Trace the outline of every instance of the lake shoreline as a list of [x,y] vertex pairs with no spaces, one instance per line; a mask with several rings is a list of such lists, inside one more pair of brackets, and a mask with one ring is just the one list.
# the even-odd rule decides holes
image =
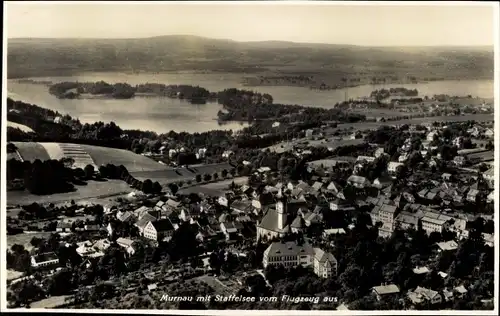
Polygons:
[[[15,80],[8,80],[7,86],[8,96],[16,100],[38,105],[79,118],[84,124],[99,121],[108,122],[112,121],[127,129],[153,130],[161,133],[173,130],[193,133],[224,129],[238,130],[249,124],[247,120],[219,122],[217,113],[224,108],[215,102],[192,106],[186,100],[157,97],[146,95],[128,99],[88,99],[84,100],[58,99],[49,93],[44,85],[21,83]],[[157,82],[167,84],[183,83],[187,85],[200,86],[210,91],[220,91],[233,87],[239,89],[251,90],[272,95],[275,104],[299,104],[305,107],[334,108],[335,104],[344,102],[346,98],[356,100],[362,96],[368,96],[373,90],[382,88],[389,89],[392,85],[369,85],[353,88],[328,91],[317,91],[299,87],[257,87],[253,89],[242,87],[237,76],[225,74],[221,75],[180,74],[160,75],[128,76],[121,73],[111,73],[97,72],[78,77],[42,77],[36,80],[55,83],[68,81],[91,82],[102,80],[110,83],[125,82],[134,85],[146,82]],[[458,81],[431,82],[427,84],[401,85],[393,86],[419,90],[419,94],[431,96],[439,94],[456,95],[471,95],[486,99],[493,98],[493,80],[456,80]],[[372,116],[377,117],[384,114],[377,114],[374,109]]]

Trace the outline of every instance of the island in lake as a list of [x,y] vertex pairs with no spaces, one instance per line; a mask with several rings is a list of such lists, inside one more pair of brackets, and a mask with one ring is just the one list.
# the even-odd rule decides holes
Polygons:
[[101,98],[124,99],[129,99],[135,97],[166,97],[186,100],[193,104],[203,104],[209,101],[214,101],[218,98],[216,93],[212,93],[206,89],[198,86],[184,85],[168,85],[157,83],[148,83],[132,86],[126,83],[116,83],[112,84],[102,81],[96,82],[62,82],[53,84],[49,86],[49,92],[58,98],[63,99],[90,99]]

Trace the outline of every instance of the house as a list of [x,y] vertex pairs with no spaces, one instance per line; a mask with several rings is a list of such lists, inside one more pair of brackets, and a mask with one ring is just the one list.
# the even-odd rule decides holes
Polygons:
[[378,147],[380,148],[377,148],[374,154],[375,158],[378,158],[384,154],[385,152],[383,147]]
[[413,273],[419,275],[421,275],[430,273],[430,271],[428,267],[417,267],[413,269]]
[[443,296],[446,302],[449,302],[454,300],[454,293],[445,288],[443,291]]
[[199,148],[197,154],[196,153],[197,159],[204,159],[206,155],[207,149],[205,148]]
[[335,228],[333,229],[325,229],[323,232],[323,237],[326,238],[327,238],[332,235],[341,235],[346,233],[344,229],[342,228]]
[[311,138],[313,135],[314,131],[311,129],[309,129],[305,131],[305,137],[307,138]]
[[398,157],[398,162],[400,163],[404,163],[408,158],[409,157],[407,153],[406,152],[402,154]]
[[230,157],[233,153],[233,151],[227,150],[228,151],[224,151],[222,155],[222,158],[226,158],[226,159]]
[[220,224],[220,228],[223,234],[226,236],[226,240],[234,240],[235,238],[243,228],[243,225],[239,222],[225,222]]
[[370,182],[370,181],[364,177],[353,175],[351,175],[347,180],[348,183],[353,186],[360,189],[364,188],[371,183]]
[[109,248],[111,244],[107,239],[104,239],[99,241],[93,242],[87,240],[87,241],[77,243],[77,247],[76,251],[81,257],[86,258],[98,258],[104,256],[104,251],[108,248]]
[[359,157],[358,155],[356,162],[364,162],[362,161],[369,163],[373,162],[374,160],[375,162],[375,157],[368,156],[364,156],[360,155]]
[[47,252],[31,256],[31,266],[34,268],[48,268],[56,266],[59,264],[59,259],[55,253],[53,252]]
[[146,214],[148,214],[153,211],[153,209],[146,206],[142,206],[137,209],[133,211],[133,216],[134,214],[135,218],[140,219]]
[[489,193],[486,199],[488,203],[493,203],[495,199],[495,195],[493,190],[492,192]]
[[397,228],[404,230],[413,229],[417,230],[419,226],[419,223],[420,219],[418,216],[418,214],[406,211],[403,211],[399,214],[398,214],[395,220],[395,224]]
[[494,236],[493,234],[483,233],[482,234],[483,238],[486,246],[491,247],[493,248],[495,244]]
[[451,251],[455,251],[458,247],[458,245],[455,241],[451,240],[449,241],[436,243],[439,252]]
[[257,169],[257,172],[263,174],[263,173],[267,173],[271,171],[271,168],[269,167],[261,167]]
[[98,231],[102,228],[99,225],[95,224],[85,224],[84,226],[84,230],[87,231]]
[[448,173],[443,173],[441,176],[444,181],[450,181],[452,177],[452,175]]
[[459,167],[464,166],[466,164],[466,160],[465,157],[461,156],[455,156],[453,162],[454,160],[455,165]]
[[142,216],[134,225],[138,228],[140,236],[141,235],[143,235],[143,232],[145,228],[149,222],[153,222],[157,220],[157,218],[152,215],[148,213],[144,214]]
[[119,221],[123,222],[131,220],[135,219],[134,218],[133,213],[129,211],[121,212],[123,211],[118,211],[116,216]]
[[388,297],[392,297],[397,295],[401,292],[398,286],[394,284],[390,284],[388,285],[384,285],[376,286],[372,288],[372,292],[376,297],[378,301],[380,301]]
[[226,206],[227,208],[228,204],[228,197],[227,199],[226,194],[219,196],[217,200],[218,204],[222,206]]
[[418,305],[427,302],[431,304],[438,304],[442,302],[442,298],[439,292],[429,289],[418,286],[415,290],[411,291],[408,292],[408,297],[412,302],[413,304]]
[[338,193],[342,188],[339,186],[334,182],[330,182],[326,188],[326,190],[331,192]]
[[62,221],[58,221],[56,228],[56,232],[71,232],[72,227],[72,223],[64,221],[60,220]]
[[382,176],[377,178],[373,181],[373,186],[379,189],[381,189],[387,187],[391,185],[393,181],[391,178]]
[[157,221],[150,221],[145,227],[143,231],[143,236],[148,239],[159,242],[167,239],[168,240],[172,235],[174,231],[174,227],[169,219],[161,219]]
[[292,222],[290,225],[290,228],[292,233],[296,233],[303,232],[306,228],[307,226],[304,219],[302,214],[299,212],[296,217]]
[[319,248],[314,248],[308,243],[299,244],[295,242],[274,242],[264,251],[263,260],[263,264],[264,268],[270,265],[282,265],[286,267],[295,267],[300,265],[305,267],[312,266],[314,273],[320,277],[327,278],[337,275],[338,264],[336,259],[332,254],[325,252]]
[[455,291],[453,292],[457,294],[457,297],[462,298],[466,295],[468,291],[467,290],[464,285],[459,285],[461,286],[458,286],[453,289]]
[[196,206],[192,206],[188,209],[182,209],[178,218],[185,222],[197,219],[201,214],[200,212],[200,208]]
[[125,249],[125,250],[129,255],[133,255],[135,253],[135,249],[133,246],[134,241],[130,239],[121,237],[116,240],[116,241],[118,245]]
[[398,167],[403,166],[403,163],[399,162],[392,162],[392,161],[388,163],[387,167],[387,171],[389,174],[390,175],[395,175],[397,171]]
[[238,213],[244,213],[242,214],[248,213],[248,214],[253,212],[254,207],[252,206],[252,202],[248,201],[236,201],[231,204],[231,210],[235,211]]
[[108,236],[112,236],[115,229],[116,228],[116,224],[113,222],[109,222],[107,226],[106,227],[107,233],[108,231]]
[[468,193],[467,194],[466,200],[470,202],[476,203],[475,202],[477,201],[479,192],[477,189],[470,189]]
[[353,205],[346,201],[338,198],[337,198],[330,202],[329,207],[330,205],[330,210],[335,211],[345,211],[354,209]]
[[436,131],[432,131],[428,133],[426,137],[426,140],[430,142],[432,142],[437,135],[438,137],[438,133]]
[[452,142],[452,145],[457,147],[458,149],[462,148],[463,141],[463,137],[459,136],[455,138],[454,138]]
[[483,173],[483,179],[488,182],[492,187],[493,185],[495,176],[494,169],[493,167]]
[[391,235],[394,230],[396,215],[397,217],[397,207],[394,205],[390,205],[385,203],[381,205],[376,205],[370,214],[372,219],[373,225],[381,221],[382,225],[379,229],[379,235],[382,237],[387,237]]
[[494,137],[494,130],[490,128],[487,128],[484,133],[484,136],[492,138],[490,137]]
[[320,191],[323,186],[323,183],[318,181],[317,181],[312,185],[312,189],[316,191]]
[[157,283],[152,283],[154,284],[150,284],[147,286],[148,292],[151,292],[156,291],[158,286],[157,287]]
[[442,233],[446,225],[446,220],[431,217],[427,216],[423,216],[421,220],[422,228],[424,230],[430,235],[433,232],[437,232]]
[[170,149],[169,152],[169,158],[172,158],[176,156],[178,151],[174,149]]

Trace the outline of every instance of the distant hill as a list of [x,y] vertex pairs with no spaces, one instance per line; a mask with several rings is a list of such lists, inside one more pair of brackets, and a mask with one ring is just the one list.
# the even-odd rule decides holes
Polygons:
[[15,78],[38,76],[65,75],[87,71],[161,72],[186,71],[291,74],[303,73],[333,75],[340,76],[346,74],[366,74],[411,75],[419,77],[426,75],[448,79],[493,79],[493,64],[494,56],[492,47],[368,47],[344,45],[295,43],[279,41],[253,42],[243,42],[176,35],[134,39],[61,39],[21,38],[8,40],[8,78]]

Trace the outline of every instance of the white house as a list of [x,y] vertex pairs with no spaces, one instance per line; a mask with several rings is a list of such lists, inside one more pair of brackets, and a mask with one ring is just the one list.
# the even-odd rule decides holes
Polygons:
[[57,256],[54,252],[46,252],[48,253],[43,253],[31,256],[31,266],[34,268],[40,268],[54,266],[58,264],[59,260]]
[[435,136],[439,134],[435,131],[432,131],[428,133],[426,137],[426,140],[430,142],[432,142],[433,141]]
[[200,148],[199,150],[198,148],[197,159],[201,159],[205,158],[207,149],[205,148]]
[[408,292],[408,297],[412,302],[413,304],[417,305],[425,302],[429,302],[431,304],[438,304],[442,302],[442,298],[439,292],[429,289],[418,286],[415,290],[411,291]]
[[222,153],[222,157],[227,159],[228,158],[233,154],[233,151],[229,150],[227,150]]
[[145,227],[143,231],[143,235],[145,238],[159,242],[170,238],[174,232],[174,228],[172,224],[169,219],[162,219],[154,222],[150,221]]
[[380,301],[387,297],[390,297],[396,295],[400,293],[400,290],[398,286],[394,284],[390,284],[388,285],[384,285],[376,286],[372,288],[372,292],[376,297],[378,301]]
[[134,241],[130,239],[121,237],[116,240],[116,241],[118,245],[125,249],[125,250],[129,255],[133,255],[135,253],[135,249],[133,246]]
[[283,243],[279,242],[273,242],[265,251],[263,257],[263,266],[266,267],[269,265],[282,265],[286,267],[295,267],[301,265],[305,267],[312,266],[314,273],[320,277],[327,278],[337,275],[337,260],[333,255],[318,248],[314,248],[310,245],[306,243],[300,245],[295,242],[287,242]]
[[371,183],[370,182],[370,181],[364,177],[361,176],[351,175],[347,180],[348,183],[357,188],[364,188]]
[[169,158],[172,158],[176,156],[177,154],[177,150],[173,149],[170,149],[169,152]]

